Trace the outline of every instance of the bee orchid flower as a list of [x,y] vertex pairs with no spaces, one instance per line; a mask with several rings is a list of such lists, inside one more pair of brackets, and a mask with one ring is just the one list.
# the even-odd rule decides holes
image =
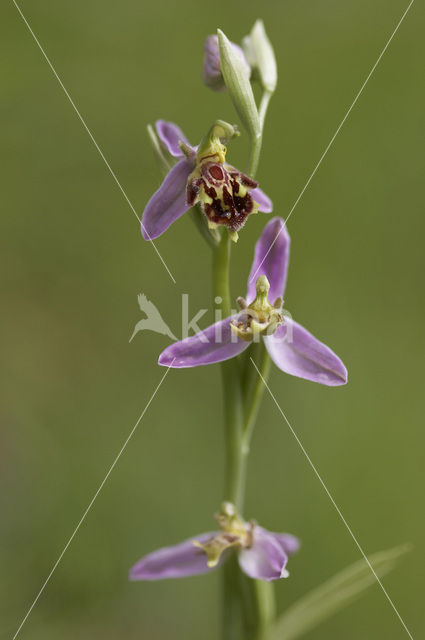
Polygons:
[[220,362],[234,357],[243,352],[253,340],[263,339],[272,360],[285,373],[329,386],[338,386],[347,383],[347,370],[338,356],[327,346],[321,342],[302,326],[282,312],[282,301],[286,283],[289,259],[290,238],[284,222],[281,218],[274,218],[265,227],[257,243],[248,283],[246,299],[238,298],[240,312],[217,322],[201,332],[170,345],[159,356],[159,365],[176,368],[194,367]]
[[152,240],[163,234],[173,223],[192,207],[199,203],[210,228],[214,229],[221,225],[226,226],[233,241],[237,240],[239,230],[245,223],[249,215],[258,211],[268,213],[272,211],[272,202],[264,192],[258,188],[259,184],[226,162],[226,149],[224,142],[238,134],[235,128],[222,121],[216,121],[198,147],[193,147],[177,125],[160,119],[156,123],[156,132],[163,146],[170,155],[178,160],[170,170],[159,188],[148,201],[143,214],[142,223],[142,234],[145,240]]
[[220,527],[220,531],[201,534],[173,546],[161,548],[141,558],[130,571],[130,580],[158,580],[168,578],[178,578],[207,573],[214,569],[227,559],[231,551],[237,552],[239,564],[243,572],[252,578],[268,581],[289,577],[286,567],[289,556],[297,551],[300,545],[298,539],[290,534],[280,533],[273,533],[259,526],[255,522],[246,523],[239,517],[233,504],[225,502],[216,518]]

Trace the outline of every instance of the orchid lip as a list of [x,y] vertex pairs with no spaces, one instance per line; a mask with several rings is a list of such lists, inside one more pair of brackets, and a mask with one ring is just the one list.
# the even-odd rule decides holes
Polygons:
[[[205,55],[204,56],[203,71],[202,73],[204,84],[214,91],[226,91],[226,86],[222,74],[221,67],[219,45],[218,36],[215,34],[207,37],[205,41],[204,48]],[[239,46],[232,42],[232,46],[237,54],[241,62],[245,67],[248,74],[251,74],[251,68],[245,56],[243,49]]]
[[235,233],[244,225],[248,216],[257,211],[258,207],[253,198],[250,191],[258,186],[256,182],[232,167],[225,164],[226,149],[218,138],[213,138],[210,142],[210,146],[203,145],[202,152],[198,149],[196,166],[187,183],[187,202],[192,206],[199,203],[210,225],[225,225],[229,231]]

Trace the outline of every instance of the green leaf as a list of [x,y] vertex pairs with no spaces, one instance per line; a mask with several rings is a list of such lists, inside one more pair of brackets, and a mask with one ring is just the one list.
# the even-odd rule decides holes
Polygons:
[[220,61],[222,73],[226,87],[242,123],[250,135],[252,139],[260,138],[261,132],[260,120],[251,85],[248,71],[233,47],[231,43],[222,31],[218,29],[218,34],[220,53]]
[[[376,583],[376,579],[365,560],[360,560],[342,571],[300,599],[282,614],[278,620],[270,636],[270,640],[293,640],[300,637],[349,604],[359,597],[366,588]],[[410,550],[410,545],[404,545],[370,555],[369,560],[374,570],[379,577],[383,576],[393,569],[400,557]]]

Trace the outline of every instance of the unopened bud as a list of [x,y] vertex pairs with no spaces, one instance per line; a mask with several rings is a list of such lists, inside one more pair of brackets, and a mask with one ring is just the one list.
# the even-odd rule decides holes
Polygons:
[[263,88],[270,93],[274,93],[277,82],[277,67],[274,52],[271,44],[265,31],[264,25],[261,20],[257,20],[252,29],[250,34],[243,39],[243,47],[246,58],[253,69],[257,71]]
[[[206,38],[204,46],[203,80],[205,85],[215,91],[224,91],[226,87],[222,73],[220,59],[220,53],[218,35],[211,35]],[[246,59],[242,48],[232,42],[231,44],[235,52],[239,57],[242,65],[244,66],[249,77],[251,73],[250,67]]]

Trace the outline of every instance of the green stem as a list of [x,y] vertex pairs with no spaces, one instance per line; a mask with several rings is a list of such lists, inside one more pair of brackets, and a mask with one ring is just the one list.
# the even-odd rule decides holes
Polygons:
[[[247,361],[244,365],[253,368],[256,375],[252,394],[248,394],[250,401],[247,409],[244,413],[241,368],[237,357],[221,363],[224,401],[226,456],[226,475],[224,491],[224,500],[234,503],[238,510],[242,514],[249,445],[264,387],[251,362]],[[235,555],[225,563],[222,571],[223,585],[223,640],[263,640],[274,617],[274,597],[272,585],[248,578],[240,570]],[[229,282],[230,260],[230,239],[225,229],[219,244],[215,247],[213,255],[214,295],[224,318],[230,316],[231,304]],[[268,374],[269,358],[264,346],[261,342],[261,372],[265,379]]]
[[273,94],[269,91],[265,90],[263,93],[260,105],[259,112],[260,123],[261,131],[263,131],[264,127],[265,119],[270,101],[271,98]]
[[229,277],[230,263],[230,257],[231,241],[226,229],[223,229],[220,240],[213,254],[213,289],[214,297],[218,297],[222,300],[216,304],[225,317],[229,316],[231,311],[231,303]]
[[[243,452],[242,442],[243,432],[243,405],[239,362],[237,357],[221,363],[224,405],[226,454],[224,500],[234,503],[240,513],[242,512],[245,480],[245,469],[246,457]],[[242,575],[234,555],[224,565],[222,573],[223,584],[222,619],[223,640],[242,640],[246,638],[245,629],[244,599],[241,584]],[[229,279],[230,257],[230,239],[226,229],[224,229],[219,243],[215,248],[213,254],[213,287],[215,300],[224,318],[230,316],[231,306]]]
[[255,621],[255,640],[268,640],[270,629],[275,621],[276,613],[276,606],[274,588],[273,583],[259,580],[250,580],[250,586],[252,591],[253,607],[256,616]]
[[[251,359],[251,354],[245,364],[246,368],[250,367],[255,377],[253,383],[253,388],[248,391],[246,398],[245,417],[245,421],[243,435],[243,447],[245,458],[249,456],[251,440],[265,388],[264,381],[267,382],[270,371],[271,359],[262,340],[260,346],[254,353],[259,355],[253,357],[253,360],[259,369],[261,376],[257,372]],[[256,580],[250,580],[252,608],[255,613],[254,627],[256,640],[267,640],[268,632],[275,619],[275,602],[274,587],[272,583]]]
[[265,387],[263,380],[267,382],[269,376],[271,360],[262,340],[261,342],[260,355],[260,362],[254,361],[260,372],[261,377],[257,372],[251,359],[245,365],[251,368],[255,377],[254,388],[249,393],[247,400],[247,405],[245,412],[245,421],[243,435],[243,446],[248,456],[253,431],[255,426],[261,401],[264,393]]
[[257,137],[251,140],[251,152],[250,161],[248,167],[248,175],[254,177],[258,168],[261,150],[262,146],[264,125],[266,115],[270,100],[272,96],[272,93],[268,91],[264,91],[261,100],[259,110],[260,128],[260,132]]
[[252,138],[251,143],[251,151],[250,160],[247,172],[249,176],[253,177],[257,170],[261,151],[262,143],[262,139],[263,137],[261,132],[256,138]]
[[247,456],[243,444],[243,408],[239,364],[237,359],[232,359],[221,364],[224,399],[226,451],[226,474],[224,496],[224,500],[233,503],[241,514],[243,510],[243,506],[245,486]]
[[275,617],[275,605],[273,585],[268,582],[251,579],[241,572],[236,555],[232,555],[226,562],[223,567],[224,588],[223,593],[223,639],[228,640],[267,640],[270,626]]
[[[226,452],[226,474],[224,494],[224,500],[234,503],[238,510],[242,511],[244,494],[246,457],[243,451],[242,443],[243,431],[243,402],[240,378],[240,369],[238,359],[234,358],[221,363],[224,403]],[[223,318],[228,317],[231,312],[231,304],[229,282],[230,254],[230,242],[229,234],[224,230],[220,241],[214,252],[213,266],[214,288],[214,295]]]
[[[264,383],[249,359],[244,360],[245,371],[241,370],[240,358],[233,358],[221,364],[224,404],[226,456],[226,472],[224,492],[224,499],[234,504],[242,516],[247,464],[250,443],[264,389]],[[224,565],[222,573],[223,581],[223,640],[266,640],[268,630],[273,622],[275,615],[274,592],[271,584],[250,579],[241,572],[234,554]],[[229,280],[231,243],[228,233],[224,229],[220,241],[213,248],[213,267],[214,297],[224,319],[231,314],[231,304]],[[254,176],[257,170],[261,151],[264,122],[271,94],[264,91],[259,110],[261,133],[252,142],[248,174]],[[268,377],[270,360],[263,343],[261,343],[260,371],[264,379]],[[249,367],[254,370],[254,374],[250,374]]]

